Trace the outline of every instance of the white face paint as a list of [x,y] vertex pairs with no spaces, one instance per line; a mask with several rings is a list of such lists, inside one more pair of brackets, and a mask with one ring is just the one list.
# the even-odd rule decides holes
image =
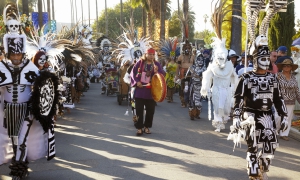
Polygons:
[[43,67],[45,65],[46,61],[46,57],[47,56],[43,55],[39,58],[38,62],[39,66]]
[[269,67],[270,61],[269,57],[266,57],[262,58],[258,58],[258,67],[264,70],[267,70]]

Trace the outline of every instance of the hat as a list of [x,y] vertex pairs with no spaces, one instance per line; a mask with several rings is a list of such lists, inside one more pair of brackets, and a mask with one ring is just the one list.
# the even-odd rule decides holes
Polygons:
[[291,65],[292,67],[292,71],[296,70],[298,67],[298,65],[294,64],[292,59],[289,57],[285,57],[285,59],[282,63],[278,63],[277,65],[278,69],[282,70],[284,65]]
[[285,46],[281,46],[275,51],[279,52],[277,51],[287,52],[287,47]]
[[210,54],[210,51],[208,50],[204,50],[202,54]]

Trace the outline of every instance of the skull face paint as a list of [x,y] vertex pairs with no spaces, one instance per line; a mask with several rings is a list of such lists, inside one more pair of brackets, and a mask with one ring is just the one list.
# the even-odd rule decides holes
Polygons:
[[258,58],[258,67],[264,70],[267,70],[269,68],[270,60],[268,57],[261,57],[263,58]]
[[43,55],[39,58],[38,62],[39,66],[43,67],[45,65],[46,61],[46,57],[47,56]]

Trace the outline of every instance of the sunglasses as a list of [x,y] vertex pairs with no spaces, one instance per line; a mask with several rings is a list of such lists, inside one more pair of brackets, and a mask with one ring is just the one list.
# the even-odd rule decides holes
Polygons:
[[283,67],[291,67],[291,65],[283,65]]

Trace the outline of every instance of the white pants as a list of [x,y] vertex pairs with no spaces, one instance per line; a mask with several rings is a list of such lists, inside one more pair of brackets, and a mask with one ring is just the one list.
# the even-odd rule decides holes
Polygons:
[[287,117],[288,122],[288,126],[287,130],[283,132],[281,130],[280,132],[280,136],[288,136],[289,132],[291,128],[291,123],[294,116],[294,111],[293,113],[295,105],[286,105],[288,113],[288,119]]

